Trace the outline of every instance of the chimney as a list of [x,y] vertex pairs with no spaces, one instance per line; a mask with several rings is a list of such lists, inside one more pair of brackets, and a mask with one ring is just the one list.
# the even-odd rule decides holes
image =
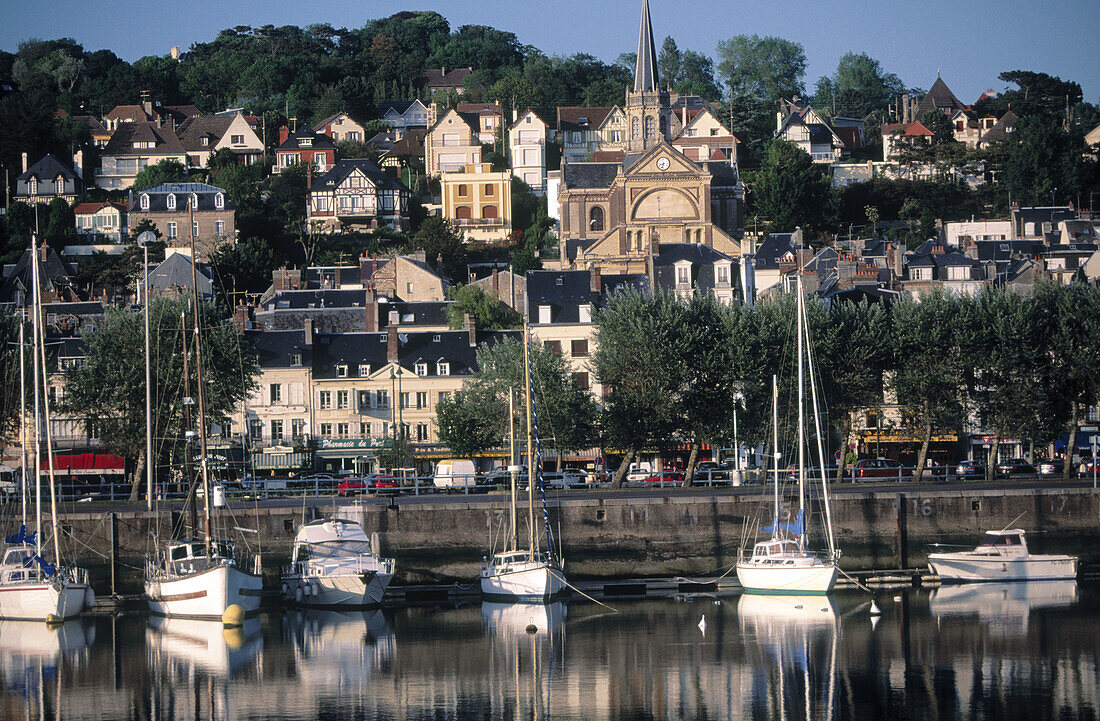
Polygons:
[[799,247],[803,247],[803,231],[799,225],[792,234],[792,245]]
[[310,318],[303,321],[303,344],[307,347],[312,347],[314,340],[314,333],[313,322]]
[[468,313],[464,314],[463,328],[467,331],[469,338],[469,343],[470,347],[476,347],[476,327],[472,315]]
[[249,315],[249,306],[244,303],[240,303],[235,307],[234,314],[234,322],[239,333],[242,333],[248,327]]
[[602,283],[601,272],[598,266],[593,266],[590,270],[590,288],[591,292],[598,294],[602,293]]
[[142,107],[147,117],[151,119],[153,116],[153,106],[151,101],[146,100],[142,102]]
[[400,321],[400,316],[399,311],[395,310],[390,310],[388,314],[388,324],[394,326],[398,325]]
[[892,255],[888,257],[888,260],[891,264],[892,269],[896,277],[901,278],[903,277],[904,269],[904,251],[903,247],[899,246],[892,249]]
[[289,130],[286,125],[282,125],[279,129],[279,144],[281,145],[286,142],[289,136]]
[[378,311],[376,299],[373,289],[366,289],[364,296],[364,331],[370,333],[378,332]]
[[77,177],[83,180],[83,150],[78,150],[73,156],[74,171]]
[[22,162],[22,173],[26,173],[28,169],[28,155],[25,151],[21,154]]
[[176,45],[170,48],[170,55],[173,60],[180,61],[180,46]]
[[387,361],[390,363],[398,363],[398,326],[392,322],[387,328]]
[[838,259],[836,267],[837,273],[837,284],[839,289],[846,290],[853,288],[857,265],[856,261],[847,259]]
[[796,250],[796,260],[797,268],[802,269],[813,259],[814,254],[812,248],[800,248]]

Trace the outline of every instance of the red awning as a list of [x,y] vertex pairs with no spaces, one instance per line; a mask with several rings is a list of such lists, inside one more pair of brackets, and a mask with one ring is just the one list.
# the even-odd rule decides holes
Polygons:
[[[55,454],[53,458],[53,468],[55,473],[61,473],[69,475],[91,475],[124,474],[125,460],[121,456],[109,454],[81,453],[79,454]],[[43,467],[44,471],[49,469],[50,465],[48,459]]]

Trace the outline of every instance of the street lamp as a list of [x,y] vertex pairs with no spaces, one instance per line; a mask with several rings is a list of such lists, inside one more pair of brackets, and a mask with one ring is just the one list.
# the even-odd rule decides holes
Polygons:
[[150,320],[148,279],[149,275],[148,264],[148,248],[150,243],[156,240],[155,234],[148,230],[138,234],[137,243],[144,250],[142,291],[144,309],[145,363],[146,409],[146,459],[147,481],[147,510],[152,510],[153,486],[154,482],[152,446],[150,340]]

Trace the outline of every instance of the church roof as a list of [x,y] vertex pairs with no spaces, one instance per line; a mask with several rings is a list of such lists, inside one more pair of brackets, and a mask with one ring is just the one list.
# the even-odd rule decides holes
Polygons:
[[643,0],[635,73],[634,92],[652,92],[657,90],[657,63],[655,47],[649,12],[648,0]]
[[965,108],[964,104],[958,99],[941,78],[937,77],[935,82],[921,101],[916,110],[916,117],[920,118],[929,110],[937,109],[953,111]]
[[609,188],[617,175],[619,170],[622,166],[618,163],[568,163],[564,164],[563,183],[567,189],[592,188]]

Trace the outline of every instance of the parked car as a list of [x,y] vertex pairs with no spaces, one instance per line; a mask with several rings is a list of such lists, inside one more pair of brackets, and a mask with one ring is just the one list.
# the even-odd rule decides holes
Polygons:
[[627,481],[640,481],[653,474],[653,467],[648,461],[630,463],[625,479]]
[[1039,474],[1045,476],[1050,476],[1061,475],[1063,468],[1063,462],[1045,459],[1037,464]]
[[1091,477],[1096,472],[1100,472],[1100,460],[1093,458],[1084,458],[1079,466],[1079,474],[1083,477]]
[[585,484],[584,478],[574,471],[567,470],[559,472],[544,472],[542,476],[543,484],[545,488],[552,488],[561,489],[581,487]]
[[996,468],[997,474],[1002,476],[1025,475],[1037,473],[1035,466],[1030,463],[1025,459],[1021,458],[1013,458],[997,463]]
[[400,479],[395,477],[379,473],[372,473],[362,477],[348,478],[339,482],[337,486],[338,495],[347,495],[366,492],[376,492],[382,489],[395,489],[400,487]]
[[907,471],[898,461],[883,458],[859,459],[853,467],[854,480],[879,479],[891,479],[900,480],[906,477]]
[[713,461],[704,461],[697,464],[695,470],[693,477],[693,482],[728,481],[730,478],[730,468]]
[[662,470],[645,477],[635,482],[641,484],[679,485],[683,484],[685,476],[683,471],[669,470]]
[[957,477],[965,479],[969,479],[984,478],[986,474],[986,467],[982,462],[971,460],[963,460],[955,466],[954,472]]

